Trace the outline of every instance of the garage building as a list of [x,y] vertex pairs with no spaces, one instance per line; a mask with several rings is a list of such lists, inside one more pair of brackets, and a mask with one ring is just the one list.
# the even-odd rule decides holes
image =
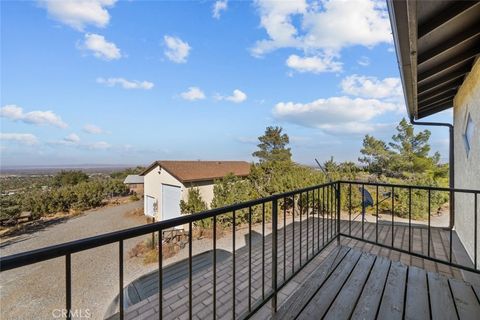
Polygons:
[[213,198],[213,194],[214,180],[222,178],[229,174],[232,174],[239,177],[245,177],[249,175],[251,166],[248,162],[242,161],[155,161],[143,172],[140,175],[144,177],[144,213],[148,216],[154,217],[156,221],[164,220],[174,218],[180,216],[180,200],[188,201],[188,188],[198,188],[202,198],[209,206]]

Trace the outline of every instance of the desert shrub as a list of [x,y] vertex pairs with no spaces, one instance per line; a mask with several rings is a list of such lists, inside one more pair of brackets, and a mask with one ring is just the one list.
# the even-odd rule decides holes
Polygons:
[[[181,200],[180,203],[181,214],[193,214],[201,212],[207,210],[208,207],[206,202],[202,198],[199,189],[194,187],[188,189],[187,201]],[[211,229],[212,225],[212,218],[205,219],[194,221],[194,227],[198,229],[199,237],[203,236],[204,230]]]

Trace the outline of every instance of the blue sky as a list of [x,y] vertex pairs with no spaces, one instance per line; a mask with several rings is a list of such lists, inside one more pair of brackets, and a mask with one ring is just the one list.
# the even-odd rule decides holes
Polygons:
[[[337,161],[357,160],[363,136],[367,133],[388,140],[394,132],[395,125],[406,114],[387,12],[384,1],[357,0],[304,1],[201,1],[159,1],[69,0],[63,1],[1,1],[1,166],[75,164],[147,164],[157,159],[230,159],[249,160],[256,147],[256,138],[264,132],[266,126],[279,125],[290,135],[294,161],[313,165],[314,157],[324,161],[333,155]],[[440,128],[432,128],[432,148],[447,156],[447,131]],[[428,120],[451,121],[451,110],[432,117]]]

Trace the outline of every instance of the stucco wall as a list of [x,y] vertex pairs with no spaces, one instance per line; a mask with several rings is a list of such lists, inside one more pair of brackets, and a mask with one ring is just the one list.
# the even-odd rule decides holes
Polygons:
[[208,207],[210,208],[210,205],[213,199],[213,195],[214,181],[212,180],[210,181],[204,181],[200,182],[188,183],[186,185],[187,188],[192,188],[190,187],[198,188],[201,196],[204,202],[205,201],[206,202]]
[[159,175],[159,166],[157,166],[145,175],[144,180],[144,195],[145,203],[144,208],[146,208],[146,196],[153,197],[157,202],[157,210],[154,218],[158,221],[162,219],[161,209],[162,207],[161,203],[162,195],[162,184],[166,184],[181,187],[181,197],[184,201],[187,193],[184,185],[174,177],[165,170],[161,169]]
[[[457,188],[480,190],[480,59],[477,59],[471,72],[469,73],[454,99],[454,120],[455,186]],[[459,237],[473,261],[474,253],[474,197],[470,194],[455,193],[455,227]],[[467,119],[469,114],[473,121],[474,125],[474,133],[470,151],[467,153],[464,136]],[[480,242],[480,224],[479,222],[477,236]],[[478,243],[477,254],[480,259],[480,243]],[[478,212],[478,219],[480,222],[480,212]],[[480,208],[480,196],[478,202]]]
[[188,197],[188,188],[193,187],[198,188],[203,199],[209,206],[213,198],[213,191],[214,181],[206,181],[190,183],[186,186],[179,181],[164,169],[161,170],[159,175],[159,166],[157,166],[144,176],[144,207],[146,211],[147,196],[153,197],[157,202],[157,210],[154,218],[158,221],[162,219],[161,207],[162,208],[161,202],[162,196],[162,184],[166,184],[181,187],[181,199],[186,201]]

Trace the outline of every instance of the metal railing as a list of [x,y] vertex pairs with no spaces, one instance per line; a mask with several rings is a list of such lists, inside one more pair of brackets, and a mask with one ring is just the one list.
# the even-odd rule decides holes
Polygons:
[[[157,233],[158,243],[162,243],[163,231],[175,227],[188,225],[189,234],[188,239],[188,317],[192,319],[193,301],[193,268],[192,261],[193,233],[196,223],[206,219],[211,219],[213,232],[212,251],[213,319],[217,317],[217,268],[219,264],[217,260],[217,244],[218,240],[217,229],[221,223],[231,226],[232,256],[231,260],[232,276],[232,318],[248,318],[270,300],[274,312],[277,308],[277,293],[320,252],[339,236],[340,228],[340,191],[338,182],[333,182],[288,192],[225,207],[132,228],[4,257],[0,261],[0,272],[30,265],[52,259],[65,257],[65,304],[67,318],[71,319],[72,301],[72,254],[111,244],[118,243],[118,280],[119,318],[123,319],[125,315],[124,302],[124,244],[125,240],[153,233]],[[236,306],[236,257],[239,253],[236,244],[237,227],[246,221],[248,225],[248,303],[244,306]],[[252,294],[252,227],[262,228],[261,251],[262,273],[260,298],[255,299]],[[159,318],[162,319],[164,287],[163,281],[164,259],[163,245],[158,245],[158,290]],[[271,259],[266,259],[266,249],[271,252]],[[270,235],[266,234],[268,228],[272,229]],[[270,277],[271,285],[265,283]]]
[[[358,181],[337,181],[339,190],[342,194],[340,202],[341,209],[340,222],[341,227],[340,236],[369,243],[410,255],[476,273],[480,273],[479,264],[477,260],[478,250],[478,197],[480,190],[459,189],[382,183],[373,183]],[[461,212],[462,216],[455,224],[456,209],[449,203],[455,197],[458,206],[463,205]],[[432,216],[435,211],[441,211],[442,215],[438,215],[437,220],[441,220],[441,216],[449,214],[447,221],[442,221],[432,224]],[[464,243],[470,243],[470,259],[464,247]],[[455,256],[455,251],[453,247],[456,242],[458,251],[465,251]],[[375,221],[369,221],[364,216],[368,216]],[[388,220],[378,218],[382,216],[387,216]],[[365,201],[369,195],[372,201]],[[444,207],[448,203],[448,210]],[[367,213],[369,206],[371,213]]]

